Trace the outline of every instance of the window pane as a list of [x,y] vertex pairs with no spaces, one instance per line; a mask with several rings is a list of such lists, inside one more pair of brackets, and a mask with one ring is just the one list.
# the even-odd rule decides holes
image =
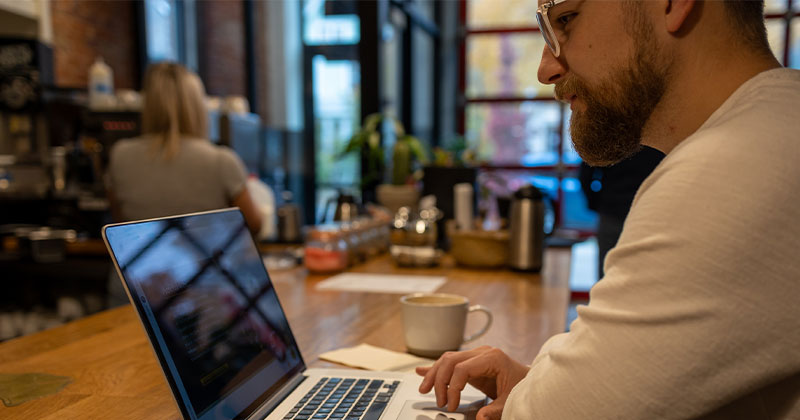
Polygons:
[[590,231],[596,230],[597,214],[589,209],[585,195],[577,178],[569,177],[562,180],[561,184],[563,193],[563,199],[561,211],[561,227],[565,228]]
[[339,61],[327,60],[324,56],[318,55],[313,58],[312,63],[313,81],[315,142],[316,160],[315,175],[318,188],[317,221],[322,215],[327,199],[333,192],[335,187],[348,187],[355,192],[360,181],[360,163],[358,157],[354,154],[343,158],[339,156],[358,124],[360,109],[358,92],[360,88],[360,69],[357,62],[343,60]]
[[467,38],[467,97],[495,96],[532,98],[537,97],[553,97],[554,85],[543,85],[538,82],[537,73],[542,51],[545,45],[541,36],[537,33],[521,33],[517,34],[485,35],[472,35]]
[[765,0],[765,14],[774,14],[785,13],[788,5],[788,0]]
[[783,62],[785,43],[785,37],[786,25],[784,19],[770,19],[766,21],[766,26],[769,43],[773,53],[780,63],[784,64]]
[[[800,69],[800,18],[794,18],[792,21],[791,31],[792,29],[791,46],[790,55],[788,64],[793,68]],[[800,0],[797,1],[800,3]]]
[[562,161],[567,164],[579,164],[582,160],[574,148],[569,130],[570,124],[570,120],[572,111],[566,105],[562,105],[564,111],[563,130],[564,139],[562,145]]
[[538,101],[515,104],[469,104],[466,110],[466,139],[468,146],[476,151],[478,160],[497,165],[523,165],[527,166],[546,165],[555,165],[558,161],[558,132],[561,125],[561,105],[554,101]]
[[538,3],[534,0],[468,0],[467,7],[467,24],[468,28],[472,29],[492,27],[538,27],[535,16]]
[[176,61],[180,61],[178,39],[178,12],[175,0],[145,0],[144,5],[147,46],[147,57],[150,62],[154,62],[166,60]]
[[349,44],[357,44],[360,39],[359,17],[355,14],[325,15],[325,0],[308,0],[303,3],[303,10],[304,40],[307,45],[326,45]]

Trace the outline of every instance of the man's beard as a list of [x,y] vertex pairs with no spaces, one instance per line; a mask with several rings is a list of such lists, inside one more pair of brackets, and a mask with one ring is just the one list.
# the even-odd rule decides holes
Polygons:
[[666,91],[668,67],[659,63],[656,55],[657,48],[649,35],[635,37],[635,52],[627,68],[616,71],[615,75],[590,88],[584,81],[572,75],[568,75],[567,79],[555,87],[557,97],[567,99],[575,94],[585,105],[585,110],[573,111],[570,123],[570,131],[574,147],[583,160],[591,166],[610,166],[631,156],[641,149],[642,130]]

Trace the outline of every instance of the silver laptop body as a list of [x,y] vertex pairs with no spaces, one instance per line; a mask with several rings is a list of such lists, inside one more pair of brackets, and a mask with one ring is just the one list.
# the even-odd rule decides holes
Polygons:
[[485,398],[470,386],[466,390],[458,413],[447,413],[435,407],[435,397],[417,393],[420,378],[410,373],[378,372],[344,369],[307,369],[274,288],[240,211],[234,208],[108,225],[103,228],[103,237],[119,276],[144,328],[178,407],[184,419],[318,419],[327,414],[337,414],[334,418],[367,420],[382,419],[461,419],[473,417]]

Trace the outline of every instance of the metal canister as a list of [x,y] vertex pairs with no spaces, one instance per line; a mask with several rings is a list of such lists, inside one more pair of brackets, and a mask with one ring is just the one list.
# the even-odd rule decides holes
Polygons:
[[544,197],[541,191],[532,185],[526,185],[515,192],[511,206],[510,221],[510,265],[512,269],[526,271],[540,271],[542,267],[544,243]]

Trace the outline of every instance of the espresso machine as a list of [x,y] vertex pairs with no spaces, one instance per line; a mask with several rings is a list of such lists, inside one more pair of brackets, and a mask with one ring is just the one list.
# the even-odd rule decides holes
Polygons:
[[[102,146],[114,140],[105,138],[112,133],[120,132],[121,137],[139,134],[138,114],[132,123],[117,123],[116,116],[99,116],[89,115],[85,88],[61,88],[53,86],[51,48],[36,40],[9,38],[0,38],[0,236],[21,226],[60,229],[73,229],[98,238],[101,225],[108,222],[108,204],[103,184],[104,161],[108,148]],[[98,127],[101,134],[92,135],[91,131]]]
[[15,196],[44,197],[50,188],[51,177],[47,169],[49,157],[49,145],[47,125],[41,98],[42,86],[52,83],[52,50],[47,46],[35,40],[10,38],[0,38],[0,194],[10,194]]

